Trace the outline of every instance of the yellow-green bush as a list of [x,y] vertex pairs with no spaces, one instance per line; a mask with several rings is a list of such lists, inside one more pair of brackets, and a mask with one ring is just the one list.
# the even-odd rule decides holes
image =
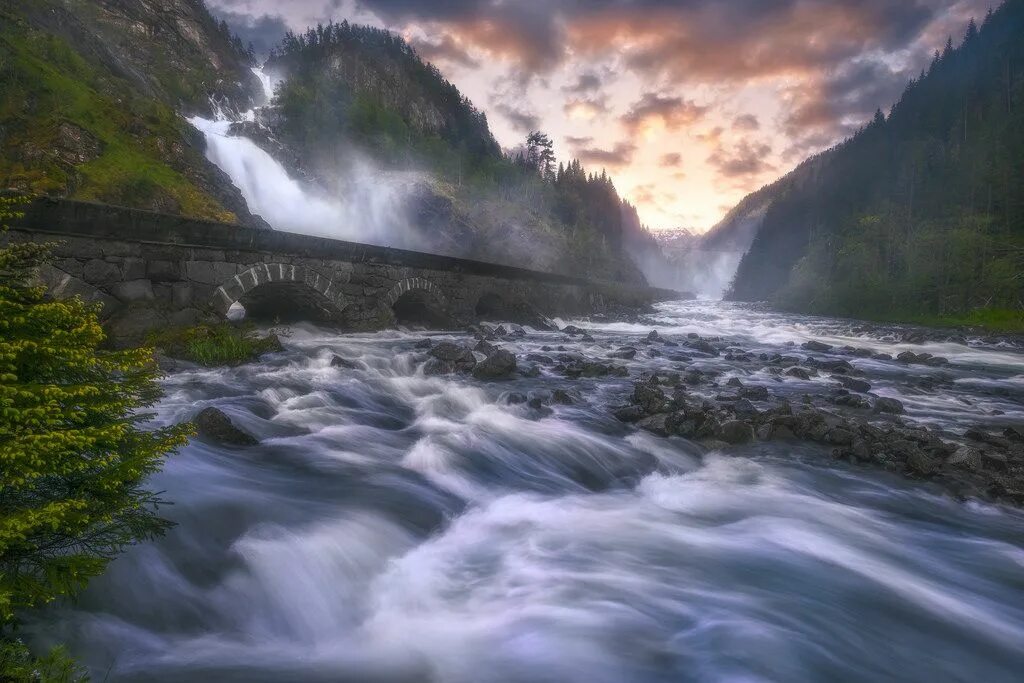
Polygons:
[[[5,661],[15,662],[10,637],[18,612],[78,591],[125,547],[163,532],[170,524],[156,516],[157,496],[144,488],[145,478],[159,469],[164,456],[187,441],[187,427],[145,430],[146,414],[140,411],[155,402],[160,394],[149,348],[112,352],[99,350],[104,337],[94,308],[78,299],[59,301],[46,300],[43,289],[32,284],[34,271],[48,255],[48,245],[14,244],[0,249],[0,630],[5,646]],[[12,201],[0,199],[0,222],[11,216]],[[0,680],[18,680],[13,673],[0,671]]]

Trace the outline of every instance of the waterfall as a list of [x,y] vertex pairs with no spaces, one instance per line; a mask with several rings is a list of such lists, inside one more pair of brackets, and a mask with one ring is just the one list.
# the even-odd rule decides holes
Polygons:
[[[231,134],[231,125],[239,121],[258,122],[255,109],[234,115],[216,106],[214,117],[192,116],[187,120],[204,135],[207,145],[206,158],[224,171],[241,193],[251,211],[263,217],[274,229],[333,238],[408,248],[423,247],[422,242],[409,226],[405,214],[405,189],[396,177],[384,174],[365,159],[345,159],[346,166],[337,170],[339,184],[346,188],[346,196],[331,196],[320,189],[292,177],[281,163],[249,138]],[[272,100],[277,81],[260,67],[252,70],[259,79],[267,102]]]

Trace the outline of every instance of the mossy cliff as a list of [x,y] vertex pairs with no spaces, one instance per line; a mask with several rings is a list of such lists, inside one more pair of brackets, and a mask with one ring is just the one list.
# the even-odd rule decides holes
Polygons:
[[0,181],[0,189],[93,200],[223,221],[253,222],[241,196],[226,177],[204,158],[203,138],[176,112],[183,110],[203,111],[211,97],[242,106],[249,104],[241,55],[233,53],[211,18],[208,25],[196,17],[208,17],[201,4],[187,0],[160,3],[128,2],[93,3],[76,0],[39,0],[30,4],[0,0]]

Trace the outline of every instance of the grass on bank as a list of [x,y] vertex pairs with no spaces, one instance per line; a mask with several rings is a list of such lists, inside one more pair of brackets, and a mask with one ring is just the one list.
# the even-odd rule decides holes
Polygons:
[[947,315],[911,314],[899,316],[886,316],[874,318],[880,322],[901,323],[909,323],[929,327],[967,329],[982,331],[991,333],[1014,334],[1024,334],[1024,311],[1020,310],[996,308],[983,308],[964,313]]
[[277,332],[262,336],[250,326],[227,323],[201,325],[158,332],[149,336],[148,343],[158,348],[167,356],[209,367],[228,365],[237,365],[256,360],[263,354],[283,350]]

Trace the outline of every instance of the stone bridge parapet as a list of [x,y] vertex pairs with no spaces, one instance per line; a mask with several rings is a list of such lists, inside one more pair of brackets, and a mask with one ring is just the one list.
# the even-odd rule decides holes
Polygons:
[[100,305],[113,336],[132,340],[157,327],[187,325],[224,317],[236,303],[259,320],[288,322],[306,318],[355,330],[379,329],[399,323],[461,324],[482,318],[512,320],[530,315],[563,316],[644,307],[654,301],[680,296],[667,290],[596,281],[478,261],[276,231],[254,229],[84,202],[44,199],[29,205],[24,216],[0,240],[57,242],[54,261],[40,274],[55,296],[81,296]]

